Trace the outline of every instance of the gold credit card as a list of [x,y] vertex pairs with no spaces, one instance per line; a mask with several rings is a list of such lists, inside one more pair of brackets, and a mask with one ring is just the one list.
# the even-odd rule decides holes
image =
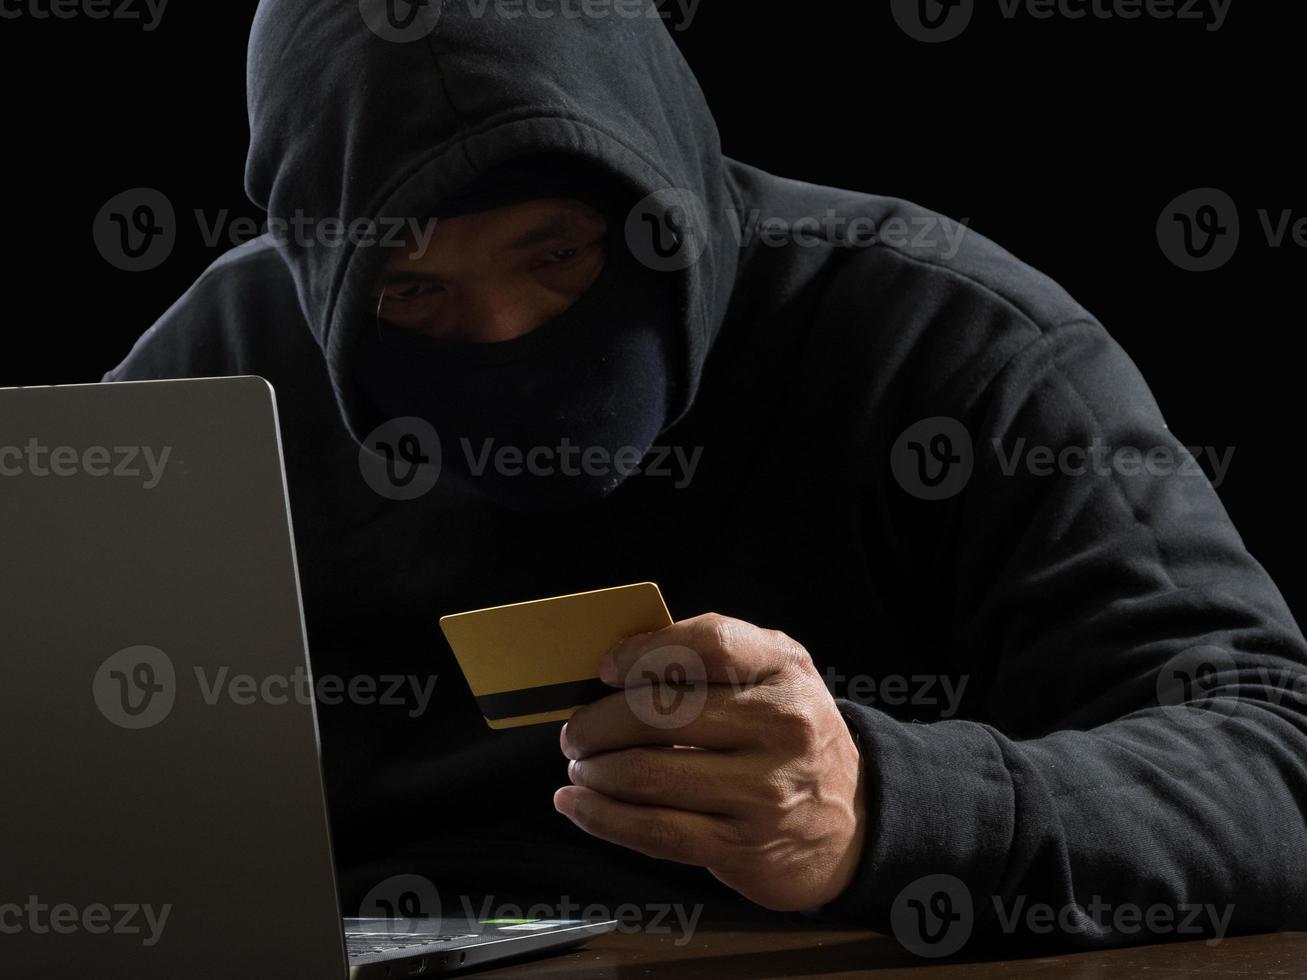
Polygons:
[[489,727],[499,729],[564,720],[580,707],[614,692],[597,677],[601,658],[626,637],[671,626],[672,620],[656,583],[648,582],[494,607],[443,616],[440,624]]

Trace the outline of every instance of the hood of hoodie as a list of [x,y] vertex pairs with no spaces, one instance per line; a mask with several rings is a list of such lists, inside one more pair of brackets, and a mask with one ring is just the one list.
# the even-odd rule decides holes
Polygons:
[[[293,229],[275,237],[295,281],[301,307],[322,349],[345,425],[358,441],[366,437],[368,413],[353,376],[353,357],[360,329],[374,321],[372,289],[391,249],[368,244],[366,235],[346,235],[326,246],[325,221],[336,229],[371,228],[383,237],[401,221],[422,223],[433,207],[489,169],[524,156],[554,154],[578,158],[611,175],[637,201],[647,201],[626,229],[610,228],[613,243],[660,222],[677,233],[681,248],[666,270],[677,290],[680,363],[669,425],[682,418],[694,401],[705,361],[730,301],[738,257],[728,218],[732,205],[717,127],[698,84],[652,4],[637,18],[630,3],[608,5],[607,16],[578,16],[583,6],[542,1],[507,11],[493,0],[449,0],[410,5],[404,0],[261,0],[254,22],[248,56],[248,103],[251,143],[246,170],[246,193],[268,213],[271,227]],[[296,234],[296,222],[318,223],[324,234]]]

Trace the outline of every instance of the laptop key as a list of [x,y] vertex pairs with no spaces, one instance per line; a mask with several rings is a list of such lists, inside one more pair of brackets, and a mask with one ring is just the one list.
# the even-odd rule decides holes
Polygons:
[[389,933],[348,933],[346,937],[347,952],[358,955],[393,952],[435,945],[456,940],[477,938],[477,934],[442,934],[438,935],[421,933],[411,934]]

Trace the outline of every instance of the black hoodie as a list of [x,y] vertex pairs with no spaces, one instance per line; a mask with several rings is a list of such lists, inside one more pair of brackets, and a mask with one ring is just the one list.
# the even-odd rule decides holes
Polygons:
[[[859,734],[867,772],[868,844],[853,887],[825,913],[888,929],[921,877],[940,873],[970,894],[976,936],[1004,934],[1013,909],[1047,903],[1086,945],[1149,938],[1109,912],[1121,906],[1233,905],[1229,929],[1260,930],[1307,923],[1305,641],[1275,586],[1243,546],[1208,480],[1188,467],[1061,465],[1045,476],[1033,451],[1102,445],[1188,460],[1134,366],[1096,320],[1054,283],[977,234],[903,201],[785,180],[724,157],[702,93],[659,19],[610,15],[504,15],[471,0],[444,3],[433,29],[414,41],[385,40],[365,25],[357,0],[264,0],[255,21],[249,54],[249,195],[276,220],[417,216],[491,166],[532,153],[571,154],[607,170],[637,198],[675,187],[700,204],[683,212],[682,243],[703,254],[672,278],[681,297],[679,399],[661,444],[701,452],[691,478],[635,476],[598,505],[546,516],[505,513],[444,483],[408,502],[372,492],[358,463],[366,425],[350,361],[385,249],[320,245],[272,234],[219,258],[105,380],[246,374],[266,376],[278,391],[314,671],[321,676],[439,675],[430,707],[325,703],[320,711],[328,787],[347,908],[387,874],[416,870],[438,884],[448,912],[466,895],[622,904],[701,900],[730,915],[729,893],[702,869],[657,862],[589,838],[552,810],[551,791],[567,782],[555,725],[493,733],[486,728],[436,626],[446,612],[644,580],[659,581],[676,618],[714,611],[785,631],[807,646]],[[962,485],[934,488],[913,476],[918,459],[944,449],[972,469]],[[800,221],[800,241],[755,233]]]

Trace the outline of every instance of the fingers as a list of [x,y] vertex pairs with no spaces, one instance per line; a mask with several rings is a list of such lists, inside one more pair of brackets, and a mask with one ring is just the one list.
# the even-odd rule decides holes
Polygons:
[[602,753],[642,746],[665,746],[684,745],[717,749],[739,748],[749,744],[755,737],[732,702],[734,692],[728,688],[699,685],[689,689],[655,691],[650,687],[618,692],[578,709],[563,727],[560,737],[562,752],[570,759],[582,759]]
[[642,806],[611,799],[591,789],[568,785],[558,790],[554,798],[555,807],[583,830],[591,835],[640,852],[650,857],[707,867],[717,865],[733,847],[733,825],[724,818],[663,807]]
[[632,637],[617,646],[601,663],[600,676],[608,683],[619,686],[666,682],[727,684],[738,687],[762,683],[786,670],[809,661],[806,651],[783,633],[762,629],[746,622],[711,613],[678,622],[661,630]]
[[594,790],[611,799],[636,804],[667,807],[701,813],[738,816],[756,804],[748,798],[746,774],[741,773],[742,759],[732,754],[686,748],[635,748],[602,754],[568,763],[568,775],[574,785]]
[[783,634],[711,614],[626,640],[601,662],[601,679],[622,690],[577,710],[559,734],[572,784],[555,792],[555,807],[587,833],[654,857],[705,867],[727,885],[769,909],[801,909],[823,904],[844,890],[863,849],[866,822],[860,753],[826,685],[802,646]]

